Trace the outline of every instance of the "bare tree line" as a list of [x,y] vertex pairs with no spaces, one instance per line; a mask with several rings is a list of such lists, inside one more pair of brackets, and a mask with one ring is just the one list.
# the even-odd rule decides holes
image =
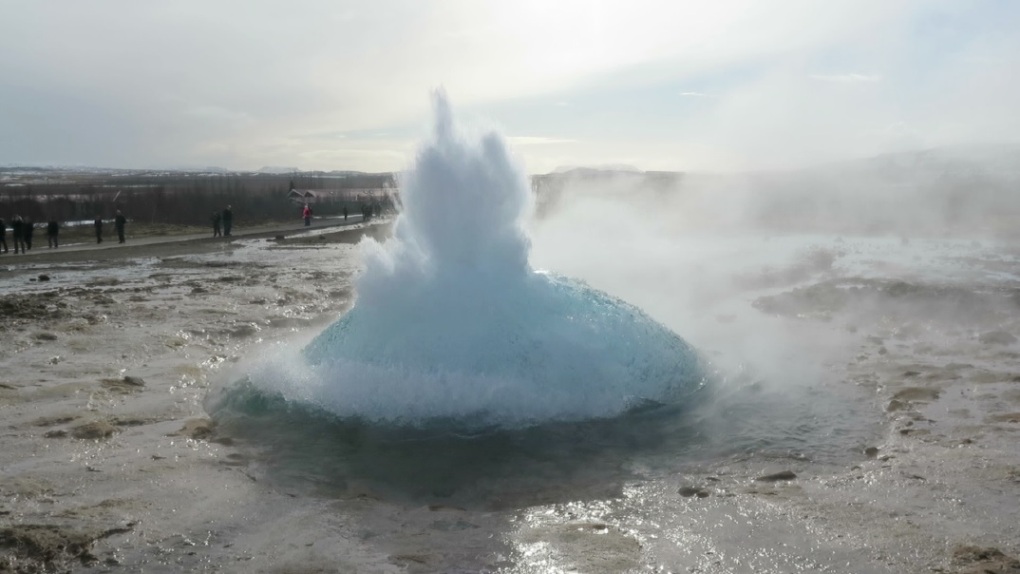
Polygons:
[[[7,177],[8,182],[0,183],[0,218],[9,221],[16,215],[35,222],[54,220],[62,222],[91,220],[97,218],[110,219],[119,210],[135,221],[184,225],[208,225],[212,213],[231,205],[237,219],[252,222],[287,220],[296,217],[295,205],[288,197],[289,189],[336,189],[393,186],[392,174],[352,174],[336,177],[313,174],[200,174],[178,172],[155,174],[61,174],[56,177]],[[342,211],[344,204],[329,206],[335,211]],[[359,206],[352,204],[347,208],[354,211]]]

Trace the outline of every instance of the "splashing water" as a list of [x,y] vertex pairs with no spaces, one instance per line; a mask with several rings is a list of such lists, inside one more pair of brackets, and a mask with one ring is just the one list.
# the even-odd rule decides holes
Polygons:
[[394,236],[383,245],[368,239],[362,243],[365,269],[357,282],[357,305],[289,360],[270,359],[248,377],[253,387],[344,416],[375,423],[420,426],[444,420],[458,426],[516,428],[552,421],[572,421],[612,417],[644,404],[680,402],[703,384],[698,354],[682,339],[634,307],[569,279],[532,270],[528,263],[530,245],[520,223],[529,214],[531,195],[526,178],[497,132],[473,137],[459,130],[444,94],[436,93],[434,136],[423,146],[401,185],[404,209],[394,225]]

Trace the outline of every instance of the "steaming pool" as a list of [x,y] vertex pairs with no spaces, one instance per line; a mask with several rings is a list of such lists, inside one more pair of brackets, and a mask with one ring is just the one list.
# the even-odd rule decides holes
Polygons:
[[[238,380],[207,401],[207,407],[222,428],[272,446],[280,473],[343,492],[350,482],[370,483],[383,492],[483,507],[505,497],[492,482],[543,499],[537,476],[561,487],[605,489],[601,481],[622,482],[636,466],[647,472],[676,472],[676,462],[766,449],[819,458],[864,443],[876,420],[843,399],[836,410],[810,385],[779,399],[763,389],[766,372],[717,364],[682,337],[683,328],[670,329],[635,306],[583,282],[531,267],[531,241],[522,224],[532,196],[521,171],[496,133],[470,137],[459,131],[447,102],[439,96],[433,137],[423,148],[403,184],[404,208],[395,223],[392,238],[381,244],[369,238],[361,244],[365,267],[357,280],[358,297],[352,308],[311,340],[264,350],[244,368]],[[816,251],[805,263],[818,267],[831,266],[834,256]],[[452,227],[447,219],[454,209],[461,217]],[[532,485],[527,490],[513,484],[522,480]]]
[[[907,460],[904,432],[950,432],[961,421],[945,420],[945,413],[960,409],[948,387],[968,381],[967,371],[1002,369],[1006,348],[980,343],[980,335],[1015,326],[1016,256],[1006,245],[978,241],[808,236],[766,238],[750,236],[661,238],[642,252],[675,251],[676,267],[664,275],[662,262],[633,257],[608,262],[602,255],[587,262],[576,256],[557,261],[563,245],[545,246],[539,229],[534,234],[533,257],[546,265],[641,306],[662,325],[685,325],[685,338],[705,359],[706,384],[680,403],[643,403],[612,417],[547,422],[516,428],[458,426],[440,418],[419,426],[381,423],[331,412],[327,407],[259,389],[250,382],[221,386],[206,400],[222,431],[251,456],[258,481],[308,504],[324,504],[389,542],[423,535],[431,564],[483,564],[505,572],[544,572],[567,563],[581,571],[612,572],[650,562],[695,565],[707,572],[839,571],[848,561],[864,572],[898,571],[866,551],[883,530],[832,529],[853,517],[854,499],[927,509],[924,496],[877,480],[894,461],[866,453],[871,449]],[[889,397],[934,383],[943,393],[935,402],[915,403],[923,411],[889,411]],[[300,354],[312,337],[265,342],[258,353],[262,361]],[[633,291],[618,277],[638,277],[656,273],[658,281]],[[794,481],[762,482],[756,478],[780,471],[794,472]],[[940,516],[966,522],[963,511],[935,507]],[[248,368],[243,361],[226,379],[233,381]],[[926,480],[950,480],[929,468]],[[854,495],[858,480],[872,486]],[[706,261],[729,261],[707,269]],[[985,415],[971,404],[971,417]],[[686,280],[697,269],[699,282]]]
[[[667,233],[638,213],[595,225],[570,210],[523,227],[527,190],[498,137],[473,141],[458,134],[440,100],[436,132],[405,183],[407,202],[389,242],[364,242],[355,305],[323,330],[266,342],[221,379],[204,403],[223,433],[250,457],[257,480],[310,505],[325,502],[371,540],[430,549],[395,562],[410,571],[455,570],[613,572],[682,565],[689,572],[732,572],[852,571],[900,572],[887,553],[938,544],[937,538],[890,539],[881,533],[892,525],[861,528],[859,505],[905,505],[915,513],[966,522],[979,516],[927,502],[903,480],[951,480],[952,473],[929,468],[929,476],[892,469],[928,447],[929,437],[954,434],[959,418],[991,416],[995,407],[963,409],[950,391],[979,372],[1000,372],[1011,353],[1020,289],[1015,250],[995,242],[928,238]],[[444,216],[455,208],[470,217],[451,227]]]
[[[454,504],[482,508],[533,503],[560,491],[602,493],[620,488],[629,479],[671,476],[701,465],[762,456],[837,465],[856,458],[867,446],[881,441],[888,421],[876,407],[874,391],[862,383],[878,373],[860,373],[856,363],[882,356],[873,331],[882,328],[895,334],[919,320],[914,314],[926,312],[924,330],[947,328],[938,321],[955,321],[962,291],[972,294],[967,307],[989,321],[1004,298],[1002,289],[1020,279],[999,269],[1017,261],[988,242],[919,239],[908,244],[897,238],[848,238],[811,235],[791,237],[690,237],[677,238],[677,253],[696,243],[698,258],[731,262],[711,276],[702,271],[702,282],[731,285],[729,294],[712,288],[712,301],[696,308],[706,318],[691,322],[680,308],[705,295],[689,285],[664,283],[640,291],[650,307],[660,309],[662,323],[686,323],[701,343],[703,384],[678,403],[638,403],[613,416],[576,420],[553,420],[503,429],[497,424],[463,425],[447,414],[416,425],[331,412],[330,405],[262,389],[247,379],[214,392],[206,402],[226,433],[243,438],[261,451],[268,479],[332,496],[358,496],[366,484],[396,500]],[[613,276],[639,276],[660,268],[660,263],[632,258],[587,269],[574,258],[572,272],[614,290]],[[274,361],[292,361],[308,344],[307,339],[269,342],[260,350],[259,369],[279,379],[288,375],[272,369]],[[443,399],[455,402],[462,391],[474,402],[473,389],[456,389]],[[680,269],[698,268],[704,261],[693,259],[677,263]],[[926,309],[933,305],[944,308],[943,318]],[[976,291],[974,281],[989,283]]]
[[[441,418],[407,426],[337,411],[328,394],[285,395],[303,388],[285,367],[349,311],[336,308],[349,276],[361,277],[364,262],[349,243],[237,242],[233,250],[166,260],[141,259],[113,267],[69,266],[79,286],[64,290],[62,269],[50,266],[0,278],[0,290],[45,299],[49,287],[75,310],[80,298],[104,335],[74,341],[83,321],[71,313],[67,329],[49,327],[76,347],[95,339],[97,361],[148,364],[147,386],[133,395],[75,394],[98,412],[111,408],[134,421],[191,404],[218,423],[213,441],[175,438],[180,422],[142,424],[97,444],[54,443],[9,469],[42,468],[50,452],[84,507],[122,511],[113,501],[140,497],[145,506],[127,510],[146,530],[116,542],[121,563],[170,571],[259,567],[382,572],[484,571],[919,572],[948,563],[945,541],[969,541],[1016,531],[1008,452],[1015,452],[1010,414],[1020,410],[1016,388],[1017,276],[1016,251],[1006,244],[973,240],[642,233],[639,227],[609,238],[598,227],[585,230],[565,216],[532,225],[529,264],[538,273],[558,273],[635,308],[696,351],[704,383],[679,400],[635,402],[612,416],[537,421],[526,425],[467,425]],[[32,378],[54,353],[37,343],[8,363],[12,376]],[[52,366],[80,372],[90,367],[77,358]],[[450,388],[449,403],[462,391],[477,405],[476,389]],[[54,276],[48,285],[26,280],[42,271]],[[758,481],[785,470],[797,478]],[[61,402],[49,410],[54,417],[72,410]],[[161,376],[184,373],[164,387]]]

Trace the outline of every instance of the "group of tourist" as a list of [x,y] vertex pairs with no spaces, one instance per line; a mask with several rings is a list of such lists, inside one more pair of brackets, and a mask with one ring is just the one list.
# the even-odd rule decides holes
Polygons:
[[[14,253],[27,253],[32,247],[35,224],[30,220],[25,220],[20,216],[16,216],[10,224]],[[49,248],[58,248],[59,223],[51,219],[46,226]],[[9,249],[7,241],[7,224],[0,218],[0,248],[4,254],[9,253]]]
[[[30,220],[25,220],[20,216],[16,216],[10,225],[15,253],[25,253],[32,248],[32,237],[35,226]],[[211,219],[213,230],[213,237],[231,237],[233,218],[232,206],[228,205],[224,210],[213,212]],[[50,220],[45,227],[50,248],[58,248],[60,225],[56,220]],[[114,227],[120,244],[126,242],[125,230],[127,219],[119,209],[114,218]],[[7,224],[0,218],[0,248],[3,253],[8,253],[7,232]],[[103,242],[104,220],[100,217],[96,217],[93,224],[97,244]],[[310,226],[313,214],[310,205],[306,203],[301,213],[305,226]],[[363,221],[368,221],[373,215],[373,205],[364,203],[361,207]],[[348,208],[344,206],[342,212],[345,222],[348,217]],[[375,214],[378,214],[379,207],[375,206]]]
[[[31,220],[24,219],[20,216],[15,216],[9,225],[15,254],[20,253],[24,254],[32,248],[35,225]],[[45,226],[48,242],[48,247],[52,249],[59,247],[59,241],[60,223],[55,220],[50,220]],[[120,243],[126,243],[125,230],[127,219],[118,209],[114,221],[114,226]],[[4,254],[9,253],[9,247],[7,241],[7,234],[8,224],[0,218],[0,248]],[[101,217],[97,217],[93,222],[97,243],[103,243],[103,221]]]
[[[360,207],[363,222],[368,222],[375,216],[380,216],[382,213],[382,205],[379,201],[372,203],[362,203]],[[313,211],[309,203],[304,203],[303,207],[301,211],[301,216],[305,227],[311,226],[313,215]],[[348,220],[349,211],[347,206],[342,207],[342,215],[345,222]]]
[[213,229],[213,237],[229,237],[231,234],[233,214],[231,206],[229,205],[222,211],[214,211],[211,218]]
[[[127,219],[120,210],[117,210],[114,220],[114,225],[118,238],[118,243],[126,243],[125,230]],[[104,223],[101,217],[96,217],[93,224],[97,243],[102,243],[103,239],[103,227]]]
[[[373,214],[377,215],[381,215],[381,206],[378,202],[374,205],[370,203],[361,205],[362,221],[367,222],[372,218]],[[313,215],[313,211],[309,203],[305,203],[302,208],[301,215],[305,227],[311,226]],[[342,207],[342,215],[345,222],[348,220],[349,211],[347,206]],[[215,219],[214,224],[215,227]]]

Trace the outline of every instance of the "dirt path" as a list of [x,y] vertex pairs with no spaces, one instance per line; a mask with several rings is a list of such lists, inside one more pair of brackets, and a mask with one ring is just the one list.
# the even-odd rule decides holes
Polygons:
[[305,227],[301,223],[273,224],[235,228],[230,238],[214,238],[206,234],[162,235],[134,237],[129,233],[127,242],[123,244],[108,239],[100,244],[88,242],[68,244],[57,249],[50,249],[41,243],[25,255],[15,255],[12,250],[5,254],[0,254],[0,272],[13,271],[22,265],[37,264],[77,263],[87,261],[103,261],[123,258],[160,257],[213,252],[229,248],[233,240],[301,236],[348,228],[361,228],[361,215],[350,217],[347,221],[331,218],[314,220],[311,226]]

